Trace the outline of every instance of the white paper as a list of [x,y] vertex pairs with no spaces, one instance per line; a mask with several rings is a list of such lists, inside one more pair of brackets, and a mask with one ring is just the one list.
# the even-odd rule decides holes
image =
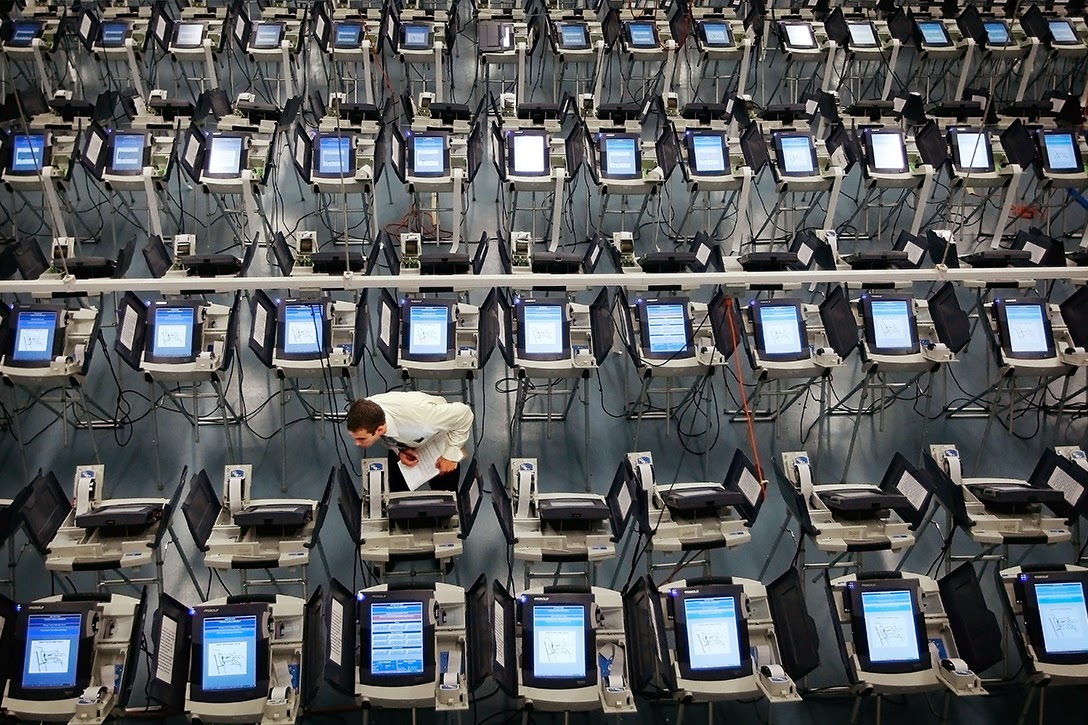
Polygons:
[[494,655],[496,664],[501,668],[505,669],[506,665],[505,660],[505,613],[503,608],[499,602],[495,602],[494,607],[494,637],[495,651]]
[[708,244],[701,246],[696,254],[696,258],[700,265],[705,265],[711,253],[711,249]]
[[200,149],[197,141],[190,139],[185,152],[185,160],[188,166],[192,168],[196,166],[196,162]]
[[762,492],[762,486],[746,467],[738,481],[738,486],[750,505],[756,505]]
[[267,328],[267,311],[263,305],[257,304],[256,308],[253,328],[256,335],[258,335],[258,342],[262,342]]
[[812,248],[803,244],[797,252],[800,263],[807,267],[812,259],[814,252]]
[[506,336],[507,326],[507,319],[506,310],[502,304],[497,304],[495,308],[497,313],[498,329],[498,343],[503,350],[508,350],[508,340]]
[[928,492],[911,474],[905,473],[901,478],[898,484],[897,489],[909,502],[913,509],[920,511],[925,501]]
[[330,633],[329,660],[342,665],[342,654],[343,622],[344,618],[343,611],[343,605],[334,598],[331,603],[330,622]]
[[102,147],[103,143],[100,137],[96,135],[91,135],[87,147],[87,158],[92,162],[98,160]]
[[157,644],[157,661],[155,679],[168,683],[172,683],[172,678],[177,628],[176,620],[164,616],[161,623],[160,634]]
[[628,487],[626,486],[622,486],[617,497],[621,513],[625,518],[632,504],[632,498]]
[[445,438],[441,435],[436,435],[424,443],[421,447],[414,449],[418,456],[418,461],[415,465],[410,467],[399,461],[398,465],[408,487],[412,491],[417,490],[427,482],[439,474],[436,465],[437,460],[445,450],[446,444]]
[[125,349],[130,350],[134,349],[137,314],[135,310],[129,307],[123,316],[122,327],[120,333],[120,343]]
[[1047,482],[1052,489],[1062,492],[1063,496],[1067,503],[1074,505],[1077,503],[1084,490],[1081,485],[1064,471],[1060,469],[1056,469]]
[[381,305],[380,318],[379,340],[388,346],[391,344],[391,312],[389,307],[385,305]]
[[471,512],[475,510],[479,501],[481,496],[478,487],[471,482],[470,481],[468,494],[469,496],[469,510],[465,513],[471,516]]
[[911,264],[917,265],[921,259],[925,252],[925,249],[919,245],[911,243],[906,245],[905,251],[907,252],[908,258]]

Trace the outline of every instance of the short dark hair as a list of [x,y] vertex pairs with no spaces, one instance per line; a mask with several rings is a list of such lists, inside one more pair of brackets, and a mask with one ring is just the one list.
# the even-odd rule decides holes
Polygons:
[[373,434],[378,428],[386,423],[386,416],[384,410],[376,403],[368,399],[360,399],[353,402],[349,407],[346,418],[346,428],[352,432],[363,430]]

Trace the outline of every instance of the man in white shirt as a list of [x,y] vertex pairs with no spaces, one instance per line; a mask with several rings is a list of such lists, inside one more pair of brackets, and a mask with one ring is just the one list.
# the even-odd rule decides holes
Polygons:
[[413,391],[383,393],[353,402],[348,411],[346,425],[356,445],[366,449],[379,441],[384,442],[389,449],[389,491],[406,491],[407,487],[397,461],[411,468],[420,463],[417,449],[435,437],[442,436],[443,451],[437,459],[435,477],[430,480],[430,488],[437,490],[456,490],[459,480],[459,463],[465,456],[464,447],[471,434],[474,417],[470,407],[462,403],[450,403],[438,396]]

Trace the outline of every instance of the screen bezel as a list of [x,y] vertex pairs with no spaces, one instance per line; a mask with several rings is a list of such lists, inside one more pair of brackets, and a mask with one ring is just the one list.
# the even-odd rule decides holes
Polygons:
[[[849,47],[856,49],[875,49],[880,47],[879,34],[874,24],[871,21],[851,20],[846,23],[849,36]],[[867,26],[872,34],[873,42],[869,43],[861,43],[857,42],[851,29],[860,26]]]
[[[641,159],[641,139],[638,134],[614,132],[607,132],[598,135],[598,144],[600,164],[599,177],[603,180],[607,179],[614,180],[630,180],[642,178]],[[612,173],[608,172],[608,147],[614,140],[626,140],[634,142],[634,171],[628,174]]]
[[[870,172],[881,173],[907,173],[909,169],[909,163],[904,134],[902,130],[885,128],[876,129],[867,127],[863,132],[866,154],[867,167]],[[894,136],[898,138],[903,150],[903,164],[898,167],[884,167],[876,165],[876,156],[873,141],[873,136]]]
[[[435,679],[435,624],[432,618],[432,593],[422,590],[405,590],[401,591],[371,592],[361,592],[358,599],[357,620],[360,628],[358,664],[359,682],[364,685],[398,687],[433,683]],[[372,604],[381,603],[422,603],[423,623],[423,669],[422,673],[408,674],[374,675],[371,671],[372,639],[371,622]]]
[[[311,176],[315,178],[330,179],[350,179],[356,175],[356,159],[354,134],[345,132],[319,133],[314,136],[312,144]],[[321,171],[321,143],[330,140],[340,145],[346,140],[348,144],[348,168],[341,173]]]
[[[1039,298],[999,299],[994,300],[992,309],[998,323],[999,343],[1003,356],[1009,359],[1016,359],[1029,360],[1054,358],[1056,354],[1052,326],[1046,301]],[[1026,307],[1027,305],[1041,309],[1044,328],[1044,335],[1047,347],[1045,351],[1025,352],[1014,352],[1011,347],[1008,314],[1009,307]]]
[[[42,37],[45,27],[45,21],[29,19],[22,19],[13,21],[11,30],[9,36],[4,45],[11,48],[24,48],[32,46],[34,40]],[[33,28],[33,32],[27,40],[23,40],[15,41],[15,36],[21,28]]]
[[[362,47],[362,43],[366,36],[365,26],[360,21],[347,20],[333,21],[330,39],[330,47],[335,50],[357,50]],[[343,27],[351,27],[358,31],[356,42],[349,44],[342,43],[338,41],[339,34],[339,30]]]
[[[406,154],[405,165],[405,173],[406,177],[423,178],[440,178],[449,174],[451,169],[450,160],[450,146],[448,133],[444,131],[427,131],[423,132],[410,132],[405,140],[405,150]],[[432,172],[417,172],[415,168],[416,141],[420,138],[441,138],[443,146],[443,170]]]
[[[685,297],[668,297],[664,298],[637,299],[635,305],[638,312],[640,354],[642,358],[654,360],[676,360],[694,357],[695,353],[693,326],[689,304],[690,300]],[[685,347],[681,350],[665,352],[651,352],[650,347],[649,316],[649,307],[663,305],[680,305],[683,311],[684,322]]]
[[[398,39],[398,45],[400,50],[406,50],[415,52],[433,50],[435,39],[435,27],[432,22],[414,21],[401,23]],[[427,34],[427,40],[425,45],[411,45],[407,44],[409,30],[418,28],[422,28],[426,30]]]
[[[114,176],[138,176],[142,174],[144,168],[150,166],[151,156],[151,144],[147,134],[139,132],[128,131],[111,133],[108,152],[108,159],[105,169],[105,173]],[[138,138],[142,138],[141,168],[132,170],[117,170],[114,165],[117,141],[122,138]]]
[[[799,300],[783,299],[765,300],[752,300],[748,307],[751,320],[756,351],[761,360],[772,362],[792,362],[810,359],[811,353],[807,331],[807,325],[803,305]],[[801,350],[796,353],[768,353],[766,349],[766,342],[763,330],[763,308],[783,308],[788,307],[795,310],[798,327]]]
[[[232,133],[216,132],[207,137],[206,147],[202,163],[201,176],[207,178],[234,179],[241,178],[242,170],[248,167],[248,153],[247,134],[241,133]],[[208,170],[211,164],[217,141],[225,141],[227,140],[238,140],[241,144],[241,149],[239,155],[238,170],[234,172],[212,172]]]
[[[696,130],[685,132],[685,144],[688,156],[688,164],[694,175],[710,177],[732,176],[732,169],[727,136],[727,132],[720,131]],[[718,171],[708,171],[698,168],[695,142],[697,138],[715,138],[719,140],[722,148],[724,169]]]
[[[594,599],[592,594],[570,593],[554,593],[552,594],[525,594],[518,598],[518,617],[522,625],[523,651],[522,674],[522,682],[524,686],[548,689],[569,689],[597,685],[597,653],[593,614]],[[534,609],[546,606],[584,606],[584,648],[586,673],[581,677],[536,677],[533,672],[534,650]]]
[[[803,132],[782,132],[774,131],[772,135],[776,152],[775,161],[775,169],[780,176],[791,177],[808,177],[821,176],[817,157],[816,144],[811,134]],[[789,171],[785,169],[783,154],[783,139],[805,138],[808,142],[812,171]]]
[[[588,24],[582,21],[558,21],[553,24],[556,47],[560,50],[587,50],[592,47],[592,43]],[[585,39],[583,43],[567,43],[563,31],[566,27],[576,27],[580,29]]]
[[[819,45],[812,22],[804,21],[779,21],[779,27],[781,40],[783,45],[786,50],[813,50],[818,49]],[[795,43],[793,39],[789,36],[788,27],[802,27],[807,29],[811,40],[810,42],[802,43]]]
[[[325,299],[291,299],[280,301],[277,306],[276,335],[275,351],[277,358],[284,360],[318,360],[328,357],[331,347],[331,321],[329,313],[330,302]],[[286,320],[287,308],[296,306],[320,306],[322,310],[322,336],[321,345],[322,349],[315,353],[285,352]]]
[[1024,620],[1029,640],[1033,647],[1035,658],[1041,662],[1065,665],[1076,665],[1088,663],[1088,651],[1076,653],[1051,653],[1046,650],[1035,587],[1037,583],[1049,583],[1058,584],[1079,583],[1088,603],[1088,571],[1065,571],[1063,572],[1050,572],[1020,573],[1017,583],[1021,598],[1024,615]]
[[[1081,152],[1077,134],[1074,130],[1060,129],[1039,129],[1037,135],[1039,150],[1039,155],[1043,162],[1043,168],[1046,173],[1056,175],[1085,173],[1083,158]],[[1072,139],[1074,156],[1078,165],[1072,169],[1057,169],[1052,166],[1050,159],[1050,155],[1046,140],[1049,137],[1066,136]]]
[[[16,132],[10,137],[11,155],[7,162],[5,171],[7,175],[30,176],[40,175],[44,168],[51,165],[51,152],[50,133],[42,131]],[[20,139],[27,139],[28,144],[33,138],[41,138],[43,142],[41,164],[35,169],[15,169],[15,161],[16,145]]]
[[[429,299],[422,299],[416,300],[406,299],[401,302],[400,320],[401,326],[401,349],[399,353],[400,360],[418,362],[442,362],[454,359],[456,352],[455,348],[457,303],[453,300]],[[411,313],[412,309],[428,307],[439,308],[445,308],[447,312],[446,352],[438,354],[412,354],[409,349],[409,345],[411,325]]]
[[[208,32],[207,24],[201,21],[186,21],[182,20],[174,23],[172,30],[171,40],[169,46],[172,49],[179,49],[188,50],[200,48],[203,44]],[[182,44],[178,42],[178,38],[182,31],[195,26],[199,26],[201,30],[199,40],[195,43],[186,43]]]
[[[97,47],[109,49],[124,47],[127,39],[131,37],[133,31],[133,27],[131,23],[122,19],[111,19],[104,20],[100,23],[95,43]],[[107,26],[123,26],[125,31],[122,35],[119,42],[113,42],[106,44],[103,40]]]
[[[21,607],[14,623],[15,641],[14,652],[15,672],[8,682],[7,697],[39,701],[63,700],[76,697],[90,685],[95,649],[95,634],[88,619],[95,617],[97,607],[94,602],[51,602],[26,604]],[[73,685],[57,687],[26,687],[23,683],[23,678],[28,640],[29,617],[34,616],[51,616],[55,615],[77,615],[81,617],[76,657],[75,681]]]
[[[1056,18],[1047,18],[1047,28],[1051,44],[1065,46],[1074,46],[1084,44],[1069,18]],[[1055,24],[1064,24],[1069,30],[1075,39],[1072,40],[1059,40],[1055,37],[1053,29]]]
[[[565,302],[548,299],[524,299],[520,298],[515,300],[514,309],[517,324],[516,351],[518,359],[534,361],[554,361],[571,359],[570,324],[567,313],[567,306]],[[525,334],[525,310],[531,307],[559,307],[561,312],[561,323],[562,349],[556,353],[526,353]]]
[[[986,36],[986,46],[1004,48],[1016,45],[1015,44],[1011,29],[1006,21],[1002,19],[993,17],[988,17],[983,19],[983,26]],[[1005,34],[1005,41],[997,43],[991,42],[988,26],[993,25],[1001,26]]]
[[[970,127],[953,127],[948,130],[952,162],[957,173],[965,175],[995,172],[995,166],[992,140],[986,129]],[[958,140],[960,136],[966,134],[980,134],[985,140],[985,150],[987,163],[985,167],[963,167]]]
[[[753,670],[746,613],[743,606],[744,594],[742,585],[720,585],[677,588],[670,590],[670,606],[673,612],[677,660],[681,675],[684,679],[699,680],[727,680],[750,676]],[[736,616],[736,636],[740,664],[736,667],[723,667],[699,669],[691,667],[691,648],[687,623],[686,602],[690,600],[702,600],[714,598],[732,598]]]
[[[903,355],[916,354],[920,352],[920,347],[917,328],[917,321],[912,298],[901,295],[877,295],[863,294],[860,299],[860,305],[863,321],[865,340],[868,348],[872,353],[884,355]],[[907,317],[909,322],[910,344],[903,347],[881,347],[877,345],[875,322],[873,312],[873,303],[895,302],[906,305]]]
[[[659,48],[661,44],[660,35],[657,28],[657,24],[651,20],[643,18],[635,20],[629,20],[624,22],[624,38],[626,43],[629,48],[637,50],[651,50]],[[652,32],[653,44],[635,43],[633,39],[633,28],[636,26],[648,26]]]
[[[546,130],[538,129],[522,129],[507,132],[505,140],[507,153],[507,177],[547,177],[551,175],[549,137]],[[515,170],[516,153],[515,155],[515,139],[524,137],[542,137],[544,142],[544,167],[542,171],[536,172],[526,172]]]
[[[722,18],[709,18],[696,21],[696,35],[699,41],[704,47],[712,49],[723,49],[732,48],[736,46],[735,40],[730,23]],[[727,38],[725,43],[712,42],[707,37],[706,27],[708,24],[724,28]]]
[[[890,674],[910,673],[930,669],[931,665],[924,618],[919,605],[918,588],[915,580],[904,578],[903,579],[849,582],[847,586],[850,608],[850,620],[853,637],[855,654],[863,671]],[[875,662],[871,659],[862,600],[863,593],[906,591],[910,597],[918,656],[916,661],[903,661]]]
[[[190,363],[196,360],[199,353],[203,338],[203,326],[200,313],[203,304],[196,302],[157,302],[148,307],[145,340],[144,361],[162,364],[169,364]],[[171,356],[155,355],[154,350],[154,342],[158,324],[157,315],[159,311],[171,309],[191,309],[193,314],[192,338],[190,342],[190,351],[187,355]]]
[[[250,50],[273,50],[279,48],[285,36],[286,32],[285,23],[277,21],[257,21],[252,23],[249,35],[249,40],[248,45]],[[278,30],[276,42],[272,44],[257,41],[259,28],[275,27]]]
[[[267,698],[270,681],[270,641],[268,629],[268,622],[270,615],[268,603],[234,604],[198,607],[193,611],[191,628],[192,646],[190,659],[189,700],[213,703],[232,703]],[[256,616],[255,669],[255,682],[254,687],[206,690],[203,686],[204,640],[204,621],[211,618]]]
[[[919,41],[922,46],[930,48],[945,48],[952,47],[954,44],[945,24],[939,20],[933,19],[922,19],[916,21],[916,25]],[[933,25],[937,26],[941,29],[944,40],[941,42],[932,42],[926,39],[923,29],[923,25]]]
[[[14,305],[11,310],[7,324],[10,330],[4,354],[4,365],[27,368],[49,367],[53,360],[63,352],[64,346],[64,309],[58,306],[42,305]],[[20,315],[25,312],[30,313],[51,313],[55,315],[51,353],[48,359],[42,360],[15,360],[15,349],[18,342],[18,335]]]

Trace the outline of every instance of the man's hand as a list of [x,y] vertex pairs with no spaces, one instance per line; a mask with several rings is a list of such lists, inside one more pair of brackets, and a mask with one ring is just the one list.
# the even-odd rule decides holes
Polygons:
[[457,468],[458,464],[457,462],[449,460],[441,456],[436,459],[436,467],[441,474],[446,474],[452,472]]
[[401,463],[409,468],[413,467],[419,463],[419,457],[418,452],[414,449],[406,449],[399,451],[398,456]]

